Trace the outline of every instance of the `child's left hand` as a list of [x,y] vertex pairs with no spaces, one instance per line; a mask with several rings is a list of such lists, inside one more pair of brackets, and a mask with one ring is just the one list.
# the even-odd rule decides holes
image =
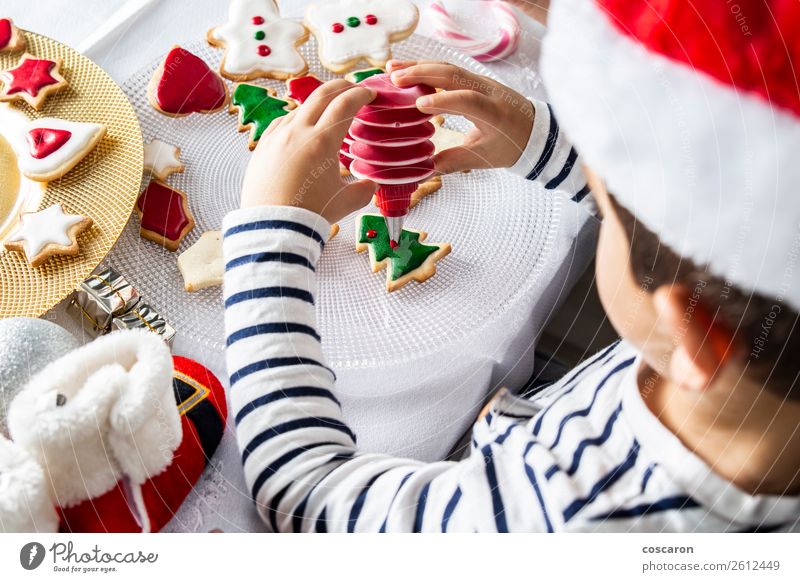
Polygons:
[[364,87],[357,87],[341,78],[329,82],[318,88],[302,106],[273,122],[262,135],[247,169],[242,189],[241,208],[266,205],[296,206],[318,213],[330,222],[337,222],[352,212],[368,204],[377,187],[373,182],[365,180],[346,185],[341,178],[338,157],[339,148],[354,116],[360,108],[374,99],[374,92]]

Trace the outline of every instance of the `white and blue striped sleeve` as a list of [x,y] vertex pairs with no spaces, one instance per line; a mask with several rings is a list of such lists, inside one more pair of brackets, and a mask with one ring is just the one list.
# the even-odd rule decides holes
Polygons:
[[551,529],[540,493],[529,485],[531,467],[521,454],[509,455],[501,443],[491,443],[473,451],[471,458],[461,462],[427,463],[358,451],[354,434],[344,421],[334,391],[335,373],[326,366],[315,322],[316,268],[330,225],[313,212],[291,207],[262,207],[231,212],[224,221],[226,359],[230,378],[230,401],[247,484],[262,519],[274,531],[380,531],[505,530],[519,525],[519,510],[507,511],[507,505],[526,504],[524,530]]
[[581,164],[578,153],[560,129],[550,104],[531,99],[535,112],[534,123],[530,138],[520,157],[510,171],[529,180],[541,181],[547,190],[560,190],[568,193],[575,202],[581,203],[590,192]]

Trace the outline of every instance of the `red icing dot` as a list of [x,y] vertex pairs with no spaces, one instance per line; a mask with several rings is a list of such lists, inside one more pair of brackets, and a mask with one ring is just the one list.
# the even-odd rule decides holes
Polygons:
[[30,148],[30,153],[33,158],[38,159],[45,158],[59,149],[71,138],[72,134],[70,131],[50,128],[35,128],[28,133],[27,138]]
[[375,230],[368,230],[366,234],[367,238],[369,238],[371,239],[376,237],[377,235],[377,231]]
[[378,20],[377,16],[373,14],[369,14],[365,16],[365,22],[369,25],[373,25],[377,24]]
[[271,49],[266,45],[259,45],[258,48],[258,52],[260,56],[265,57],[270,55],[271,53]]
[[390,240],[390,246],[392,249],[396,249],[399,246],[398,243],[393,240]]
[[337,22],[332,25],[332,31],[335,33],[340,33],[344,31],[344,25],[338,22]]
[[265,20],[262,16],[254,16],[252,19],[252,23],[255,25],[260,25],[264,24]]

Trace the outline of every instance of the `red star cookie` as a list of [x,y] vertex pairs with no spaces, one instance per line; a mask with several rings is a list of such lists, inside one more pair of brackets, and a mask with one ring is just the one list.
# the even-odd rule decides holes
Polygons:
[[0,52],[13,52],[25,49],[25,38],[21,31],[14,25],[12,20],[8,18],[0,18]]
[[177,250],[183,238],[194,228],[195,222],[189,208],[187,198],[184,192],[177,190],[158,180],[152,180],[141,194],[135,207],[140,218],[140,236],[163,246],[173,252]]
[[0,80],[4,83],[0,93],[0,101],[24,100],[37,111],[48,95],[66,86],[67,82],[60,73],[61,59],[50,60],[46,59],[39,59],[28,53],[24,53],[16,67],[0,71]]

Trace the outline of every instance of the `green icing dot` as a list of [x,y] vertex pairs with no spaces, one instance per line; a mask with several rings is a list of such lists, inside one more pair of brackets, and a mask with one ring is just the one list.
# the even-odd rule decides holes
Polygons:
[[254,128],[252,135],[252,141],[258,141],[263,133],[274,119],[289,114],[285,108],[289,103],[271,96],[264,87],[243,83],[236,86],[232,98],[232,103],[240,108],[240,123],[244,126],[252,124]]
[[264,40],[264,39],[266,36],[265,32],[260,30],[256,32],[255,32],[254,36],[256,40],[260,40],[258,41]]
[[359,83],[368,78],[375,75],[382,74],[385,72],[383,69],[377,68],[369,69],[355,71],[352,74],[355,83]]
[[[430,255],[437,251],[441,247],[434,245],[429,245],[419,242],[419,233],[403,230],[397,247],[392,249],[385,219],[381,216],[368,214],[360,216],[359,231],[359,243],[368,244],[373,248],[375,261],[379,262],[390,258],[390,279],[396,280],[420,267]],[[376,234],[375,238],[370,238],[366,235],[369,230],[374,230]]]
[[353,27],[354,28],[359,26],[361,22],[360,22],[359,18],[353,16],[348,18],[346,22],[349,27]]

